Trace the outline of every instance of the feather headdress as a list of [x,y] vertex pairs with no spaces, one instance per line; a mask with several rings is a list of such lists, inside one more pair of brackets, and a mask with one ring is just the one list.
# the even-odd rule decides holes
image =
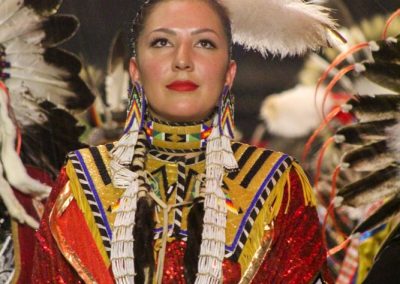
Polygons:
[[[93,95],[85,83],[78,75],[81,69],[80,60],[74,55],[56,47],[69,39],[76,33],[79,23],[75,17],[66,15],[55,15],[62,1],[58,0],[51,1],[45,0],[34,1],[30,0],[7,0],[0,3],[0,67],[1,97],[0,106],[1,110],[0,137],[1,146],[0,163],[1,170],[5,175],[1,174],[3,184],[7,182],[9,186],[0,188],[0,196],[4,201],[12,217],[35,228],[39,224],[26,213],[10,190],[11,186],[29,195],[44,197],[49,193],[50,188],[29,177],[24,167],[25,162],[40,169],[51,175],[57,175],[68,152],[82,146],[78,139],[83,132],[82,128],[77,126],[77,121],[68,110],[83,110],[93,102]],[[20,154],[16,149],[17,139],[20,145]]]
[[222,0],[221,2],[227,7],[231,15],[234,42],[241,44],[246,48],[258,51],[265,56],[269,53],[273,55],[279,55],[283,57],[305,53],[309,49],[316,49],[322,46],[330,46],[335,45],[335,35],[342,39],[336,31],[336,26],[334,20],[329,17],[329,10],[322,6],[316,4],[316,1],[305,2],[301,0],[252,0],[248,1],[230,0]]

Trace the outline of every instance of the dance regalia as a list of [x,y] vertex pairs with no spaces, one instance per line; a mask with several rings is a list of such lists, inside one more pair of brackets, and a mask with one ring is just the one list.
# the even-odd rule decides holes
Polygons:
[[[322,283],[325,272],[326,252],[322,242],[321,232],[315,208],[315,200],[306,176],[298,164],[289,155],[235,142],[232,148],[239,167],[238,171],[227,173],[223,180],[223,190],[226,196],[227,218],[225,256],[223,263],[224,283],[278,283]],[[33,283],[113,283],[110,255],[113,223],[123,190],[113,186],[109,167],[110,159],[109,151],[115,146],[111,144],[76,151],[71,153],[48,202],[37,238],[38,243],[33,270]],[[183,258],[188,236],[188,215],[193,200],[202,195],[205,165],[204,152],[185,159],[178,155],[165,154],[169,149],[177,152],[181,149],[202,149],[210,129],[210,123],[178,127],[152,121],[146,123],[146,133],[150,146],[146,158],[145,171],[151,175],[151,188],[163,206],[156,206],[154,234],[154,255],[157,263],[160,249],[165,244],[163,283],[185,283]],[[185,190],[180,192],[178,184],[185,184]],[[169,234],[163,240],[163,234]],[[174,208],[177,203],[183,204]]]

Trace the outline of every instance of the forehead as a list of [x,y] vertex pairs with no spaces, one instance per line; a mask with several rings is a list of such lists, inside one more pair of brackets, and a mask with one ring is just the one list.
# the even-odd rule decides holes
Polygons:
[[150,14],[147,20],[146,19],[144,30],[150,32],[153,30],[161,28],[180,29],[190,30],[193,29],[201,29],[206,28],[214,30],[215,32],[223,34],[223,27],[218,15],[205,1],[187,0],[182,0],[178,1],[164,1],[156,5]]

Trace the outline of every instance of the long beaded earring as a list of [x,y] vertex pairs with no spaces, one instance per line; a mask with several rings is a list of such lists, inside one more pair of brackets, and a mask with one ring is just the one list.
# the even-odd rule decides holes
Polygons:
[[234,97],[227,85],[225,85],[221,94],[219,103],[218,112],[218,125],[220,140],[222,151],[224,168],[228,170],[233,170],[237,168],[237,163],[234,158],[233,153],[231,147],[231,141],[234,137]]
[[143,88],[138,82],[135,82],[132,88],[130,100],[124,132],[123,136],[121,138],[117,143],[112,152],[113,158],[117,160],[119,164],[125,165],[129,165],[133,159],[134,148],[137,142],[139,131],[143,128],[144,118],[146,110],[147,104]]

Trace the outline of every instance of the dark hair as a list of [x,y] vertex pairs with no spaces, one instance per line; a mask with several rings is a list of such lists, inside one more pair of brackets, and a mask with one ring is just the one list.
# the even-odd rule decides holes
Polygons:
[[[142,5],[139,10],[133,22],[132,29],[132,40],[131,44],[132,48],[132,55],[135,56],[137,47],[137,40],[144,28],[145,23],[155,6],[166,0],[146,0]],[[232,47],[232,36],[231,23],[228,10],[217,0],[199,0],[207,3],[216,12],[218,16],[221,21],[227,41],[229,50],[228,51],[230,58]]]

